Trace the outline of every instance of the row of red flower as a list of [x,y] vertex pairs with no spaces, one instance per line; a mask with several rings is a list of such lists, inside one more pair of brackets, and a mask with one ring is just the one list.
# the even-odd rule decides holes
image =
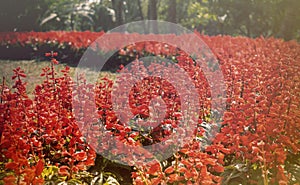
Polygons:
[[26,45],[30,45],[33,47],[37,47],[40,45],[46,44],[51,45],[57,45],[63,48],[63,44],[72,46],[73,49],[86,48],[94,41],[99,37],[105,33],[103,32],[88,32],[90,31],[82,32],[76,32],[56,31],[52,31],[50,32],[1,32],[0,35],[0,45],[3,45],[7,47],[14,46],[18,46],[25,47]]
[[[122,48],[119,52],[122,55],[126,54],[134,57],[138,54],[143,56],[145,51],[157,55],[170,55],[168,56],[176,55],[178,47],[188,48],[190,43],[196,42],[191,35],[193,34],[183,34],[179,36],[174,34],[156,35],[142,35],[134,33],[129,34],[121,33],[88,32],[90,31],[80,32],[53,31],[51,32],[0,32],[0,58],[3,59],[44,59],[44,53],[50,51],[56,51],[60,54],[57,59],[63,62],[73,63],[77,64],[88,47],[95,51],[96,55],[103,52],[114,52]],[[169,41],[174,47],[171,47],[163,42]]]

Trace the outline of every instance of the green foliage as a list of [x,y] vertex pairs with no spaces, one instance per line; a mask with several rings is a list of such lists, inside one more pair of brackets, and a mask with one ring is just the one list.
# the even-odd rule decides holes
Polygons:
[[298,35],[300,28],[300,13],[298,9],[297,9],[300,5],[300,1],[296,0],[255,0],[243,1],[229,0],[225,1],[217,0],[209,1],[209,7],[210,11],[218,16],[218,20],[214,26],[215,34],[244,35],[250,37],[257,37],[261,35],[266,36],[272,36],[281,37],[287,40],[293,39],[299,39]]
[[233,164],[231,165],[226,167],[224,172],[222,174],[223,179],[222,181],[222,185],[230,185],[228,184],[234,185],[238,185],[246,181],[246,173],[244,173],[248,171],[246,164],[237,164],[233,165]]
[[23,1],[15,0],[10,0],[8,1],[1,1],[0,12],[0,25],[1,23],[0,31],[38,31],[40,30],[39,23],[40,18],[44,11],[48,8],[48,4],[51,0],[21,0]]
[[94,13],[91,16],[93,23],[92,28],[93,26],[93,31],[106,31],[112,29],[114,25],[115,17],[113,9],[112,9],[104,4],[104,3],[99,4],[97,3],[92,3],[91,5],[91,9]]
[[262,35],[266,37],[272,36],[283,38],[287,40],[295,39],[300,40],[300,0],[249,0],[245,1],[233,0],[188,0],[184,1],[176,0],[162,0],[155,2],[148,0],[103,0],[99,1],[71,0],[64,0],[60,1],[50,0],[11,0],[2,2],[0,9],[0,18],[1,26],[0,31],[24,31],[75,30],[82,31],[86,30],[97,31],[103,30],[106,31],[122,24],[140,20],[149,19],[149,10],[157,9],[152,16],[158,19],[178,23],[190,29],[195,29],[206,34],[213,35],[219,34],[236,35],[241,35],[251,37],[258,37]]
[[196,28],[201,31],[205,31],[204,30],[203,28],[209,24],[209,23],[217,20],[217,16],[216,15],[211,13],[209,9],[208,2],[208,0],[203,0],[202,2],[196,1],[192,1],[189,6],[187,11],[187,15],[182,21],[182,23],[183,25],[192,29],[196,29]]
[[52,22],[52,26],[48,26],[48,28],[54,29],[73,30],[79,29],[79,30],[91,28],[93,21],[92,17],[91,17],[95,12],[91,9],[90,4],[85,3],[80,0],[65,0],[61,1],[56,1],[50,5],[48,10],[45,14],[43,19],[40,24],[41,25],[48,24]]
[[68,184],[72,185],[87,184],[95,184],[112,185],[116,185],[120,183],[118,183],[116,175],[110,172],[102,172],[98,175],[94,175],[86,171],[76,173],[72,178],[68,180],[66,176],[61,176],[59,173],[59,168],[55,166],[49,166],[45,168],[44,169],[42,175],[43,179],[45,180],[45,184],[50,184],[48,185],[55,184]]
[[287,159],[285,163],[285,167],[286,171],[290,173],[292,177],[291,178],[290,183],[293,184],[297,184],[295,183],[300,182],[300,153],[297,155],[292,154],[290,153],[287,157]]

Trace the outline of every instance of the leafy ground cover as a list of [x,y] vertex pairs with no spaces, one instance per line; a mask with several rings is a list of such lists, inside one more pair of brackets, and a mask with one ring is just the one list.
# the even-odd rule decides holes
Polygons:
[[[215,74],[215,68],[210,66],[204,75],[201,66],[196,64],[190,55],[173,46],[154,42],[137,43],[120,49],[118,56],[138,56],[159,55],[166,58],[172,58],[192,79],[199,97],[198,102],[201,108],[196,120],[188,120],[196,128],[185,131],[179,127],[184,105],[179,101],[178,94],[173,85],[164,79],[156,77],[147,77],[136,83],[129,91],[129,95],[120,89],[114,89],[114,82],[132,83],[124,77],[116,80],[103,77],[95,84],[89,84],[84,76],[79,76],[74,80],[69,66],[61,67],[55,66],[57,53],[48,53],[47,57],[52,61],[47,63],[38,76],[42,79],[33,89],[33,96],[29,98],[26,88],[25,79],[28,78],[22,68],[13,69],[12,86],[3,81],[1,87],[1,145],[1,182],[8,184],[36,184],[65,182],[78,184],[109,181],[109,179],[116,179],[123,182],[116,172],[120,166],[110,171],[105,171],[106,159],[100,157],[100,166],[95,151],[104,151],[126,162],[134,161],[130,146],[147,146],[166,141],[170,145],[175,144],[170,138],[174,132],[188,135],[193,138],[166,160],[160,161],[156,160],[146,164],[132,164],[128,170],[131,174],[131,180],[125,183],[143,184],[300,184],[300,158],[300,101],[300,80],[299,76],[300,60],[300,45],[296,42],[285,42],[281,40],[260,38],[254,39],[224,36],[211,37],[199,35],[212,50],[223,74],[226,87],[225,109],[220,118],[215,115],[223,110],[212,109],[212,95],[207,76]],[[131,111],[138,120],[143,121],[151,115],[150,107],[151,99],[160,95],[166,106],[166,114],[158,126],[144,131],[138,130],[122,122],[118,112],[113,108],[112,93],[116,93],[121,105],[125,103],[121,98],[128,98]],[[100,137],[103,146],[106,136],[113,136],[128,147],[114,148],[97,148]],[[146,67],[137,57],[132,67],[141,70],[166,70],[162,64],[150,64]],[[209,138],[210,127],[220,123],[221,129],[213,138]],[[171,73],[174,80],[180,83],[185,80],[176,75],[177,71],[170,67],[166,73]],[[103,129],[106,131],[92,136],[89,130],[84,128]],[[95,165],[99,166],[97,174],[89,171]],[[121,64],[119,73],[126,69]],[[143,160],[153,156],[142,155]],[[94,141],[93,147],[86,141]],[[74,105],[80,105],[80,109],[75,109]],[[76,97],[76,101],[72,101],[72,97]],[[210,139],[209,143],[204,141]]]

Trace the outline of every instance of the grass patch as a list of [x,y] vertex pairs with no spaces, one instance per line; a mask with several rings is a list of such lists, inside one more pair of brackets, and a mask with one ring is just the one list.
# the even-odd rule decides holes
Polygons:
[[[0,67],[1,65],[0,72],[1,76],[0,79],[1,85],[3,82],[3,75],[5,78],[5,82],[10,88],[13,86],[14,82],[11,78],[13,75],[13,69],[20,67],[24,70],[27,76],[24,80],[27,84],[27,94],[32,95],[36,85],[42,83],[45,79],[45,77],[41,77],[40,74],[42,73],[42,69],[48,66],[50,66],[50,61],[46,61],[24,60],[15,61],[9,60],[0,60]],[[83,73],[87,74],[86,75],[87,82],[90,82],[95,81],[95,78],[100,78],[105,76],[111,79],[115,79],[115,74],[110,72],[98,72],[94,70],[86,68],[82,68],[70,67],[70,76],[74,79],[72,80],[76,80],[75,72]],[[55,69],[57,72],[59,76],[61,76],[60,71],[65,68],[66,64],[57,64],[59,65],[55,65]]]

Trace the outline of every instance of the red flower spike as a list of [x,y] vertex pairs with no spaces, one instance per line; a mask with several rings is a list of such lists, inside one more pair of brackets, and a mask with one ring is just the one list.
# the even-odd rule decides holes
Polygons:
[[168,177],[169,179],[169,181],[170,183],[177,182],[179,178],[179,175],[175,173],[176,174],[172,174]]
[[8,175],[10,176],[6,176],[3,178],[4,184],[9,185],[15,185],[16,184],[16,180],[17,178],[13,175]]
[[54,64],[59,64],[59,62],[54,58],[50,60],[52,61],[51,62]]
[[213,168],[215,172],[220,173],[224,172],[224,167],[222,166],[214,166]]
[[173,173],[174,171],[174,167],[172,166],[168,166],[170,167],[166,168],[164,172],[167,174]]
[[5,168],[12,170],[16,170],[19,166],[16,162],[9,162],[11,163],[7,163],[5,166]]
[[158,163],[156,163],[152,165],[151,166],[147,172],[148,174],[153,175],[162,170],[161,169],[160,163],[156,162]]
[[44,168],[44,164],[42,160],[40,159],[37,164],[36,167],[35,175],[38,176],[40,176],[42,173]]
[[157,185],[161,184],[162,180],[160,177],[156,177],[156,178],[151,179],[151,185]]
[[59,169],[59,174],[63,176],[69,176],[70,175],[69,170],[70,168],[67,166],[61,166]]

